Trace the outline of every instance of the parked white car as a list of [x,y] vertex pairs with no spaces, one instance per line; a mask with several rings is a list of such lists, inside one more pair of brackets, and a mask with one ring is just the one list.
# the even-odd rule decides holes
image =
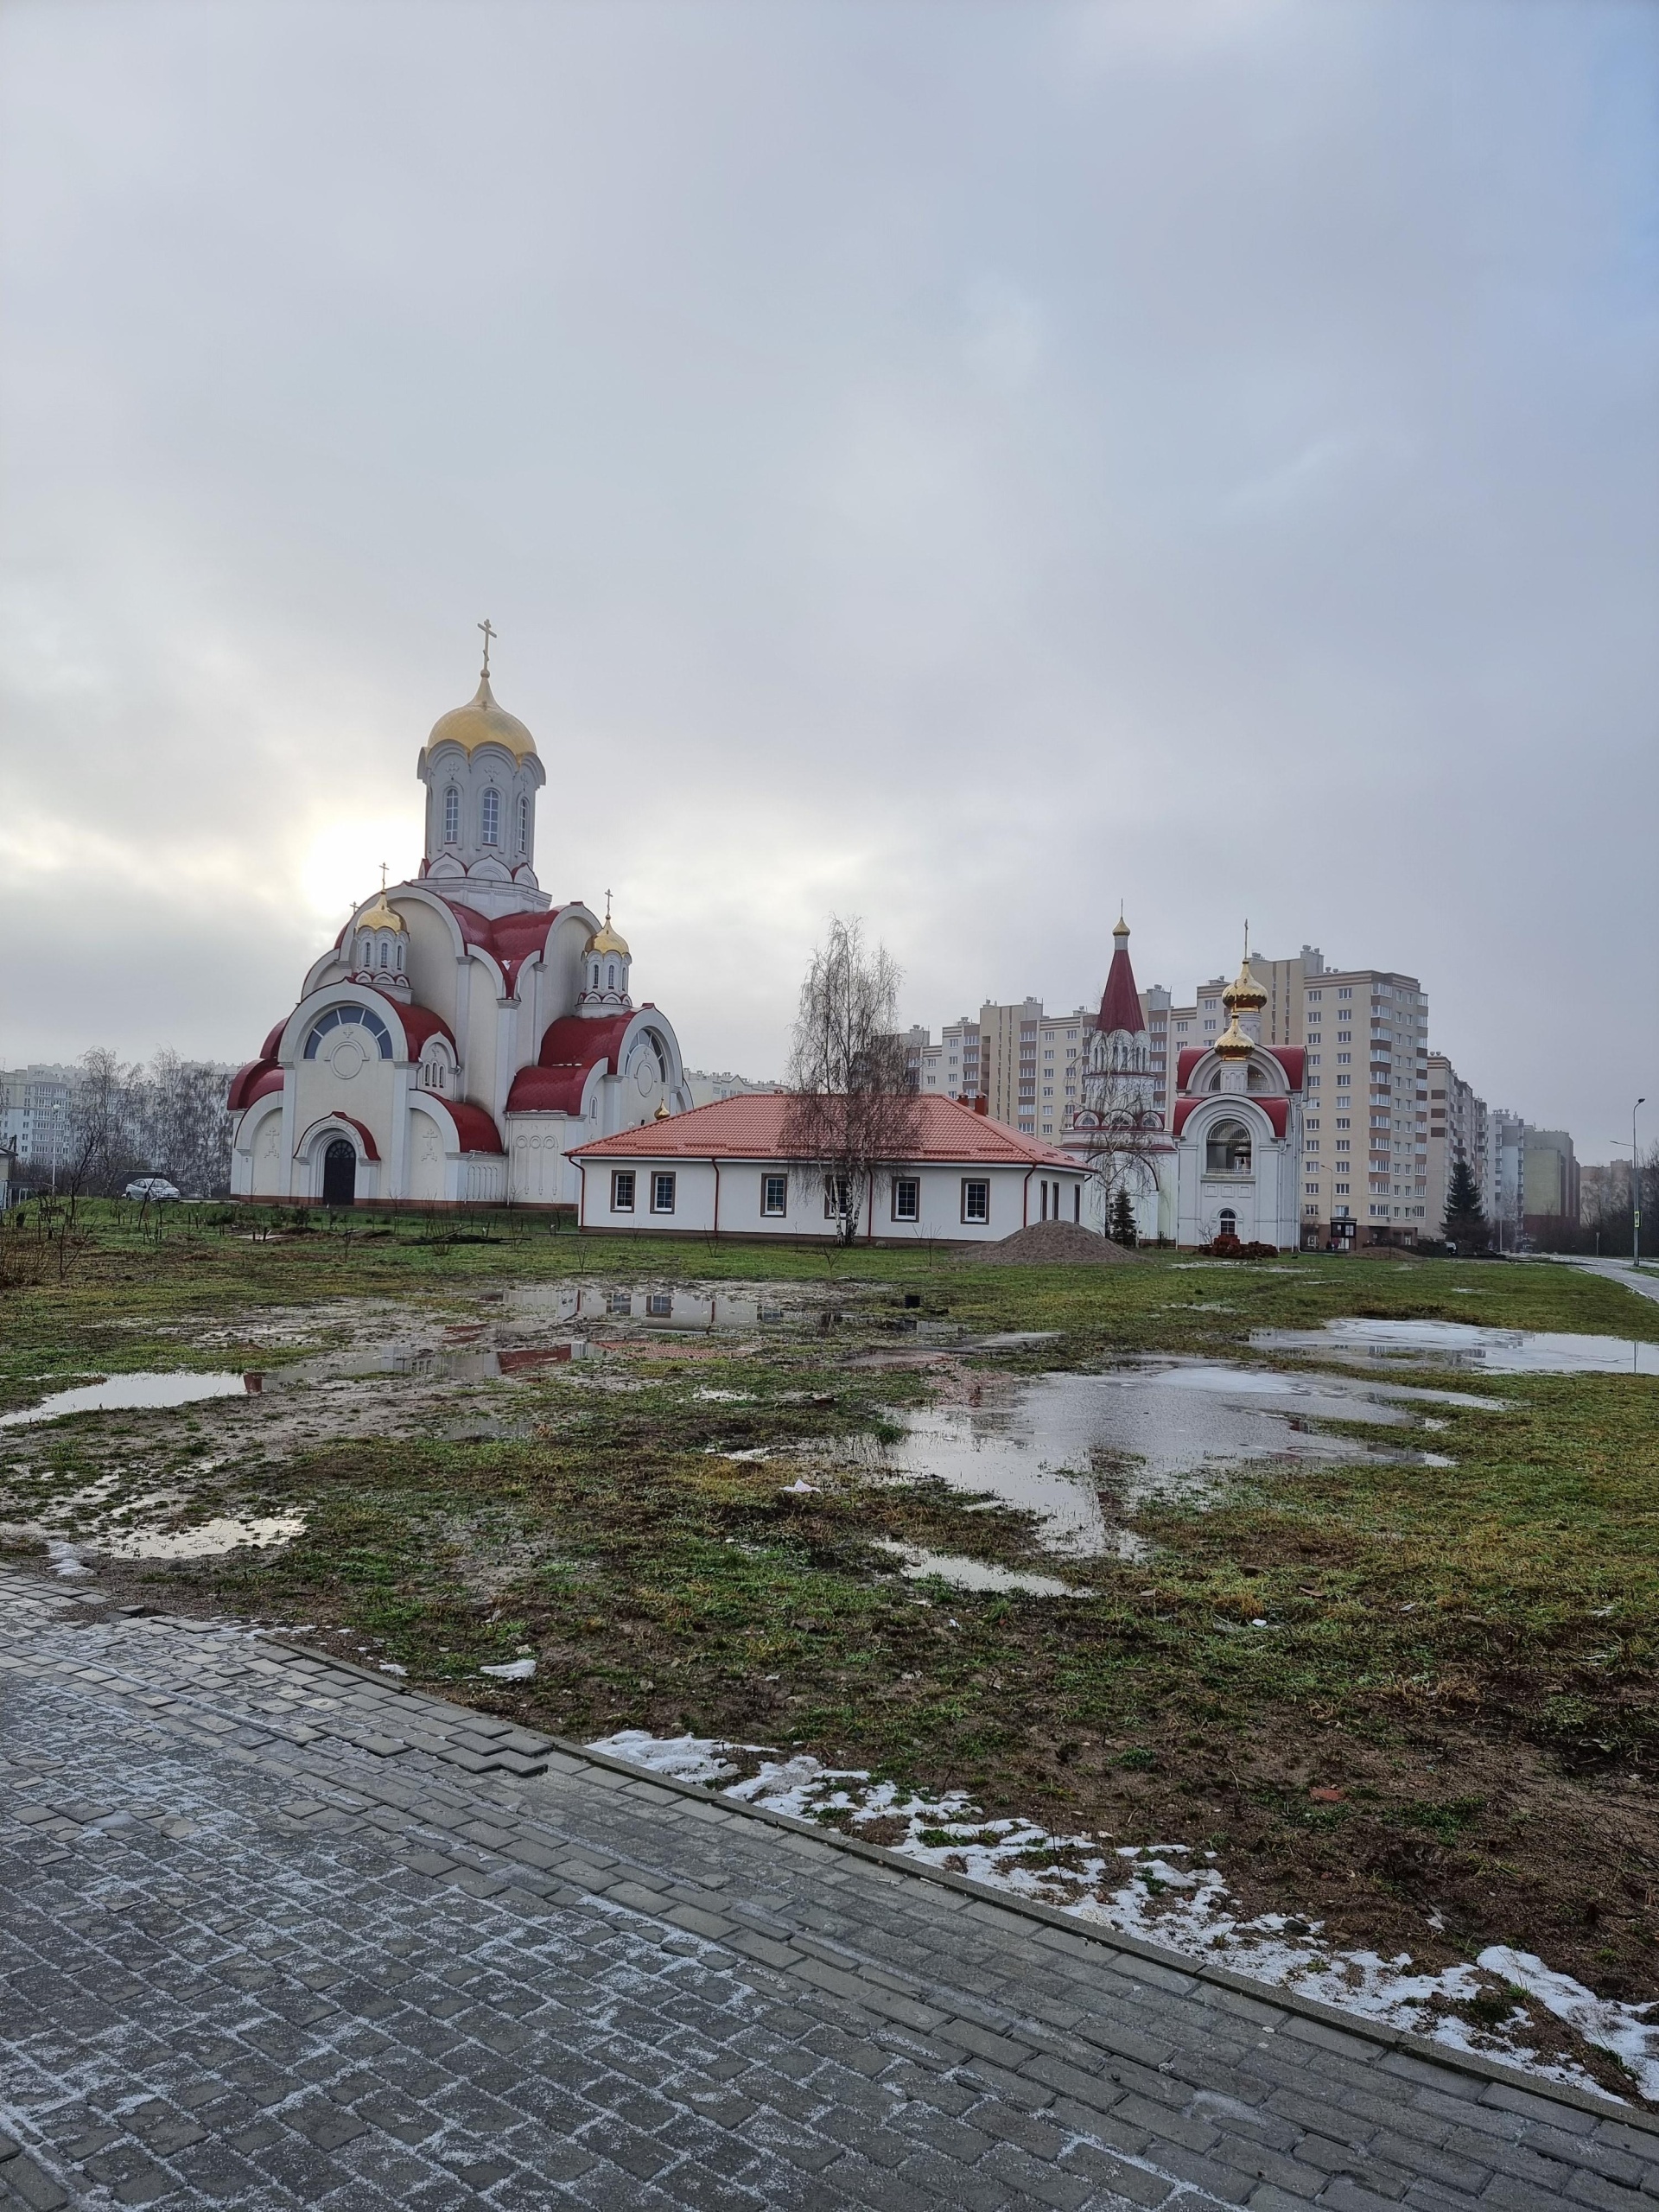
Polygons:
[[139,1178],[125,1185],[124,1196],[129,1199],[157,1203],[179,1200],[181,1195],[178,1188],[160,1175]]

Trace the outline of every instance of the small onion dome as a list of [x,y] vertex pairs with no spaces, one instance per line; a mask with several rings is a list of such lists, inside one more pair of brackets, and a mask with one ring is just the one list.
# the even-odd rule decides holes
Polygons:
[[1126,920],[1121,910],[1119,922],[1114,925],[1112,933],[1115,938],[1120,938],[1127,940],[1131,932]]
[[497,705],[486,675],[473,701],[442,715],[433,727],[428,741],[429,750],[446,742],[457,742],[469,755],[479,747],[490,742],[504,747],[518,761],[537,757],[534,740],[525,725]]
[[1249,958],[1247,952],[1243,958],[1238,976],[1222,995],[1223,1001],[1236,1019],[1238,1011],[1258,1011],[1267,1004],[1268,994],[1252,975],[1249,965]]
[[586,953],[611,954],[631,958],[629,948],[625,939],[613,930],[607,913],[605,922],[588,941],[584,949]]
[[390,929],[400,932],[406,932],[406,925],[403,919],[390,906],[384,887],[378,895],[373,904],[359,916],[356,925],[360,930]]
[[1252,1048],[1252,1039],[1238,1027],[1237,1015],[1236,1011],[1228,1027],[1217,1040],[1213,1048],[1220,1058],[1227,1062],[1240,1061],[1247,1059]]
[[660,1122],[671,1117],[670,1109],[665,1100],[659,1100],[653,1116],[654,1121]]

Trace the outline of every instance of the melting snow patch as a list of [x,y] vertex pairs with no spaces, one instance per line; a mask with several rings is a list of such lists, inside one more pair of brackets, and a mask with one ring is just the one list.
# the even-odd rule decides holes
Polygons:
[[1547,2060],[1525,2039],[1530,2022],[1522,2003],[1496,2029],[1461,2018],[1453,2008],[1482,1997],[1496,1976],[1536,2000],[1588,2043],[1616,2055],[1630,2070],[1643,2098],[1659,2098],[1659,2005],[1625,2005],[1602,1999],[1530,1955],[1497,1947],[1440,1970],[1414,1970],[1411,1955],[1337,1950],[1321,1936],[1319,1923],[1271,1912],[1243,1918],[1213,1857],[1175,1844],[1114,1846],[1092,1834],[1059,1835],[1022,1819],[988,1820],[962,1791],[931,1797],[857,1770],[829,1769],[805,1753],[785,1758],[769,1747],[684,1736],[665,1739],[628,1729],[593,1742],[588,1748],[680,1782],[720,1786],[721,1794],[804,1821],[838,1826],[855,1834],[865,1824],[905,1822],[906,1832],[892,1847],[903,1855],[1395,2028],[1425,2035],[1461,2051],[1485,2056],[1604,2097],[1608,2094],[1580,2066]]
[[1535,1955],[1496,1945],[1481,1952],[1476,1963],[1525,1992],[1591,2042],[1614,2053],[1630,2069],[1643,2100],[1659,2101],[1659,2000],[1634,2005],[1601,1999],[1569,1977],[1549,1969]]
[[522,1657],[499,1664],[481,1666],[479,1671],[482,1675],[505,1681],[523,1681],[533,1678],[537,1670],[537,1661],[532,1657]]

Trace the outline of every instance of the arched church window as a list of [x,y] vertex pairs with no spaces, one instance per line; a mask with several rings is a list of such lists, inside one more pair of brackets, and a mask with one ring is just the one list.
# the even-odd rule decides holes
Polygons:
[[1217,1235],[1230,1236],[1236,1236],[1237,1219],[1236,1211],[1231,1208],[1222,1209],[1218,1217]]
[[614,961],[607,963],[607,989],[614,989],[616,986],[616,969]]
[[599,987],[599,979],[600,972],[599,964],[597,961],[593,963],[591,981],[591,988],[596,990]]
[[328,1010],[314,1025],[303,1049],[303,1058],[314,1060],[328,1033],[341,1026],[359,1025],[375,1040],[380,1058],[388,1059],[394,1058],[391,1034],[386,1024],[372,1013],[353,1004]]
[[481,804],[481,842],[487,846],[499,846],[500,842],[500,794],[493,789],[488,789],[483,794]]
[[520,855],[526,854],[528,846],[528,800],[521,795],[518,802],[518,849]]
[[390,944],[383,938],[379,949],[379,968],[384,970],[388,968],[390,962]]
[[446,789],[443,798],[443,842],[447,844],[454,844],[459,842],[461,803],[459,790],[453,785]]
[[1252,1153],[1249,1132],[1236,1122],[1224,1122],[1216,1125],[1210,1133],[1206,1147],[1206,1172],[1212,1173],[1247,1173],[1250,1171]]

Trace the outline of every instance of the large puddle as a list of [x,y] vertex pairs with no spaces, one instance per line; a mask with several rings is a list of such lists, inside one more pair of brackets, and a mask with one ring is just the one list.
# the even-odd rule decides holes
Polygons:
[[1398,1430],[1433,1427],[1431,1408],[1446,1403],[1494,1411],[1493,1402],[1445,1391],[1199,1363],[1151,1362],[1099,1376],[1054,1373],[1006,1389],[987,1388],[980,1402],[894,1413],[906,1432],[899,1442],[864,1446],[863,1461],[901,1478],[938,1478],[952,1488],[1037,1514],[1039,1541],[1057,1554],[1125,1556],[1124,1533],[1102,1510],[1103,1486],[1116,1510],[1128,1514],[1153,1497],[1204,1497],[1231,1470],[1260,1463],[1307,1464],[1383,1460],[1446,1465],[1434,1452],[1319,1432],[1312,1423],[1339,1421]]
[[1319,1351],[1347,1360],[1458,1368],[1497,1374],[1619,1373],[1659,1376],[1659,1344],[1598,1335],[1525,1332],[1444,1321],[1350,1319],[1332,1321],[1313,1331],[1260,1331],[1252,1333],[1251,1344],[1260,1349]]
[[0,1428],[29,1425],[83,1413],[168,1408],[216,1397],[243,1395],[254,1385],[243,1374],[170,1372],[132,1372],[53,1394],[35,1406],[0,1416]]

